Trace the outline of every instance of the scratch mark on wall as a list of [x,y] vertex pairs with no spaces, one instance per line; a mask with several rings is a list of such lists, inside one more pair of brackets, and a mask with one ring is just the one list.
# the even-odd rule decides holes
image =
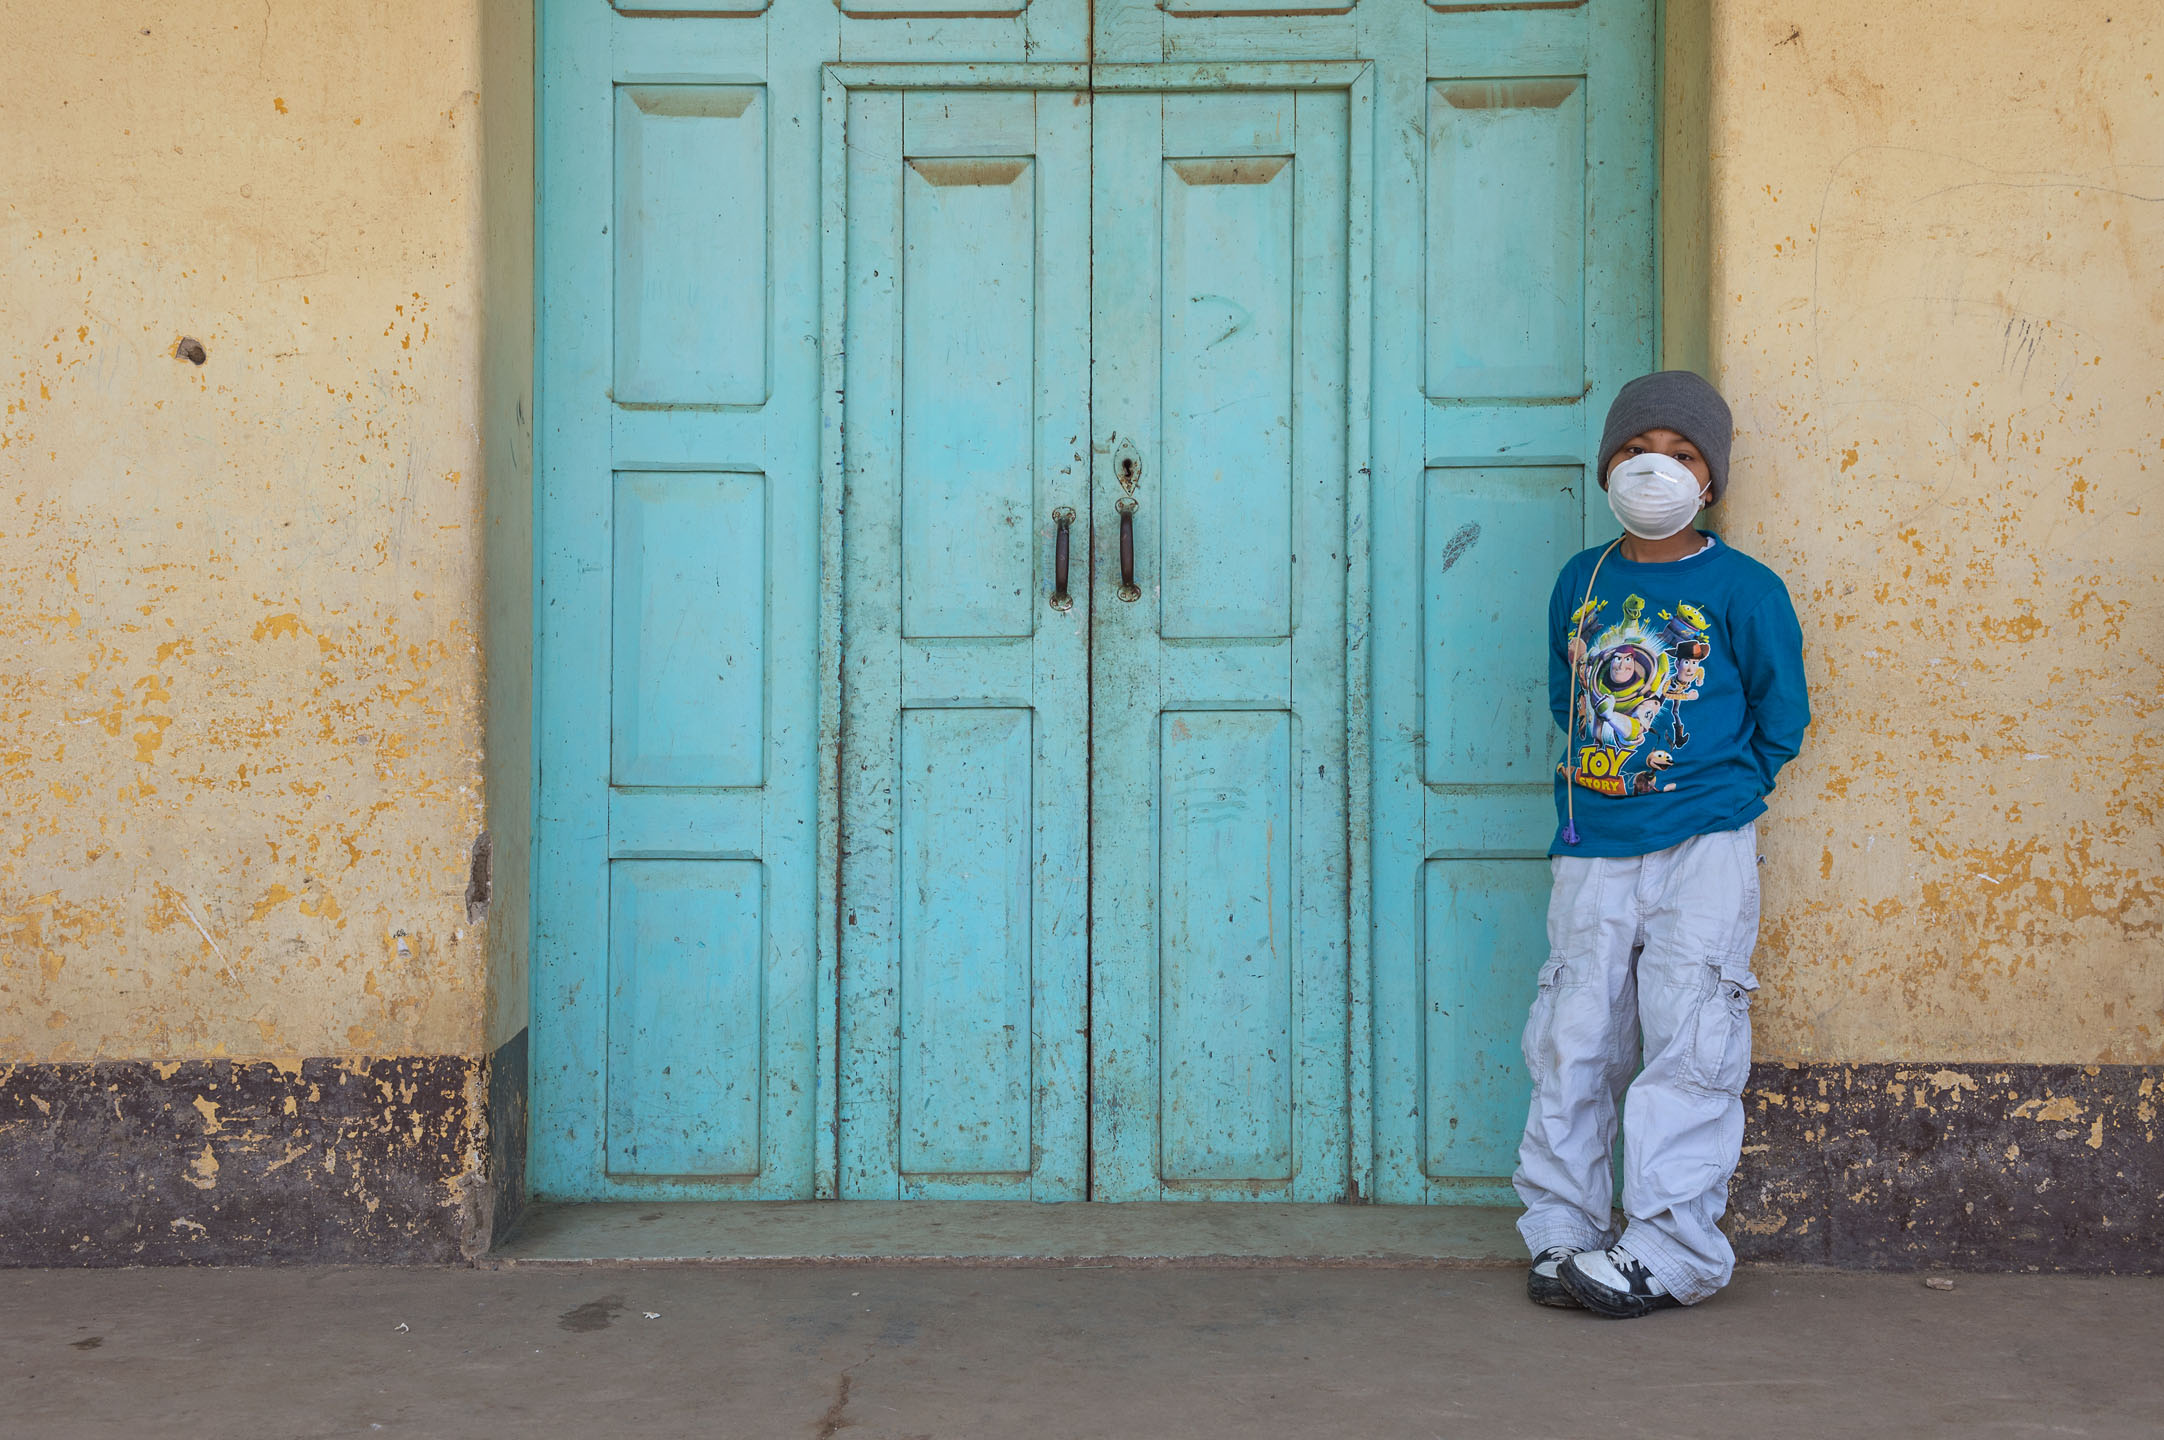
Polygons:
[[229,961],[222,949],[185,898],[181,897],[178,901],[184,912],[206,944],[209,945],[220,961],[221,973],[230,978],[232,974]]

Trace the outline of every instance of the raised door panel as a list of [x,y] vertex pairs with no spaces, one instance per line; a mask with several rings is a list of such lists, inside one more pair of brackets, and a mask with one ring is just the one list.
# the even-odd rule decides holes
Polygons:
[[761,405],[767,389],[768,237],[766,108],[764,86],[641,84],[616,87],[616,142],[614,399],[622,405]]
[[764,476],[687,473],[635,473],[616,476],[612,580],[611,781],[617,787],[742,787],[760,784],[764,739],[765,540]]
[[[1583,529],[1579,466],[1440,466],[1427,472],[1423,506],[1423,577],[1424,739],[1427,851],[1430,857],[1535,856],[1544,854],[1554,827],[1552,792],[1556,732],[1548,696],[1549,653],[1542,638],[1553,576],[1579,547]],[[1537,928],[1506,949],[1510,965],[1537,967],[1543,941]]]
[[1167,159],[1160,182],[1164,205],[1161,530],[1161,634],[1168,639],[1276,638],[1290,634],[1292,577],[1293,207],[1295,173],[1288,155]]
[[757,16],[769,8],[772,0],[610,0],[616,10],[628,16],[685,18],[715,16],[738,17]]
[[1027,637],[1033,616],[1035,383],[1034,369],[1038,178],[1029,157],[912,157],[902,167],[902,633],[910,637]]
[[1293,1173],[1294,937],[1292,928],[1290,722],[1284,711],[1167,712],[1161,723],[1161,988],[1163,1012],[1161,1175],[1167,1181],[1290,1182]]
[[760,866],[754,861],[618,861],[611,866],[608,972],[607,1161],[610,1175],[620,1177],[750,1177],[761,1169],[763,911]]
[[1004,18],[1022,15],[1028,8],[1028,0],[834,0],[840,10],[851,18],[896,20],[974,18]]
[[1424,1117],[1422,1171],[1432,1179],[1508,1176],[1513,1170],[1530,1087],[1520,1052],[1520,1035],[1543,954],[1550,866],[1537,859],[1477,860],[1432,860],[1425,868],[1420,1020],[1427,1060],[1419,1110]]
[[1437,81],[1430,88],[1427,390],[1434,398],[1574,399],[1582,390],[1584,370],[1585,84],[1582,76]]
[[[1464,787],[1529,787],[1546,797],[1552,777],[1555,729],[1548,696],[1549,653],[1541,639],[1554,575],[1581,545],[1583,470],[1574,466],[1460,466],[1429,469],[1424,494],[1424,620],[1426,777],[1430,785]],[[1521,837],[1546,843],[1544,834]]]
[[899,884],[899,1169],[906,1175],[1026,1174],[1031,1168],[1030,1108],[1032,925],[1032,716],[1027,709],[904,709],[902,722]]
[[1198,18],[1212,18],[1245,16],[1340,15],[1351,10],[1356,0],[1158,0],[1161,9],[1170,15]]

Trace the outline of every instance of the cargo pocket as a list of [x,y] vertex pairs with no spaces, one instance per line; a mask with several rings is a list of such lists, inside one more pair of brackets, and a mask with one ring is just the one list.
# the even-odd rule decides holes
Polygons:
[[1546,1077],[1550,1068],[1549,1060],[1554,1048],[1553,1034],[1555,1020],[1556,996],[1565,968],[1564,959],[1551,957],[1539,972],[1537,993],[1530,1010],[1521,1041],[1521,1050],[1530,1079],[1537,1085]]
[[1751,1059],[1750,995],[1759,987],[1746,958],[1708,961],[1714,980],[1699,1002],[1690,1026],[1691,1042],[1681,1068],[1681,1077],[1689,1087],[1708,1093],[1740,1096],[1747,1080]]

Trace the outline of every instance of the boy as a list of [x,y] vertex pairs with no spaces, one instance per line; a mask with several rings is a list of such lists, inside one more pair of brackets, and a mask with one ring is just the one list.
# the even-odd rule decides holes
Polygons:
[[[1622,388],[1607,416],[1596,473],[1626,534],[1570,560],[1556,583],[1549,610],[1551,708],[1568,738],[1558,777],[1548,957],[1523,1038],[1534,1089],[1513,1186],[1527,1207],[1519,1228],[1534,1257],[1527,1290],[1533,1301],[1624,1319],[1707,1298],[1730,1280],[1734,1254],[1717,1226],[1742,1143],[1759,900],[1754,823],[1781,767],[1796,754],[1809,717],[1798,622],[1781,578],[1690,522],[1725,493],[1732,426],[1729,408],[1708,381],[1687,371],[1643,375]],[[1625,1230],[1612,1231],[1610,1165],[1619,1099],[1627,1089],[1623,1173]]]

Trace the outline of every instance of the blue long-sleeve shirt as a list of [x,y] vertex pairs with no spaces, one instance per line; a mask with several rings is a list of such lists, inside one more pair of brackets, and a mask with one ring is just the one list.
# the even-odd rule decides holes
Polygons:
[[[1740,827],[1764,812],[1778,772],[1797,752],[1810,717],[1799,624],[1784,583],[1772,570],[1722,542],[1681,561],[1646,564],[1625,560],[1619,547],[1602,562],[1589,602],[1586,587],[1605,546],[1582,551],[1565,565],[1550,598],[1550,706],[1570,738],[1554,784],[1558,825],[1550,854],[1599,857],[1647,854],[1699,835]],[[1575,845],[1563,841],[1572,766],[1576,768]]]

